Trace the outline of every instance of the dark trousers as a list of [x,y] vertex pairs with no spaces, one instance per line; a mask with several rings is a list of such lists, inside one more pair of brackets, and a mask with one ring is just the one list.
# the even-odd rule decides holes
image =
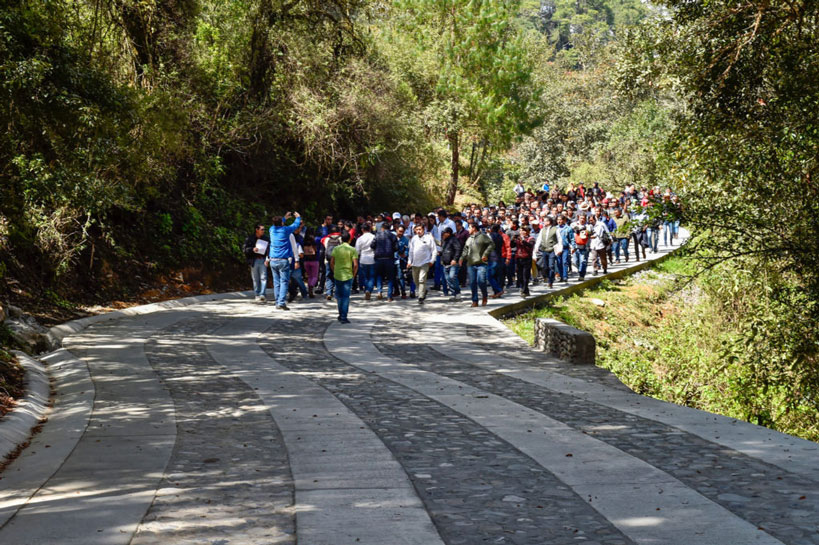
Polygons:
[[518,281],[520,284],[522,293],[528,295],[529,293],[529,284],[531,275],[532,261],[532,257],[520,258],[522,257],[516,258],[517,275]]
[[382,291],[385,280],[388,286],[387,293],[387,297],[392,298],[395,279],[395,267],[393,258],[380,258],[375,260],[375,277],[376,277],[378,293],[380,294]]
[[[515,283],[516,262],[516,258],[512,257],[509,264],[505,266],[504,276],[506,277],[506,283],[507,287],[512,287]],[[501,287],[505,283],[503,282],[503,276],[501,279]],[[505,263],[504,259],[500,259],[501,263]]]

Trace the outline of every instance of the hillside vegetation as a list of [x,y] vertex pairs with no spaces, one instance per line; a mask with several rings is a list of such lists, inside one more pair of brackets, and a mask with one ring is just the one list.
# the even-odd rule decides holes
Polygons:
[[349,218],[365,212],[428,210],[435,205],[511,198],[514,184],[598,182],[614,192],[627,184],[671,187],[680,195],[688,228],[698,235],[693,254],[697,271],[714,271],[713,307],[742,325],[727,339],[723,352],[765,388],[788,381],[794,396],[781,398],[788,412],[805,399],[814,405],[819,387],[819,307],[819,186],[819,3],[812,0],[712,0],[708,2],[613,0],[9,0],[0,13],[0,231],[0,296],[28,309],[39,304],[70,314],[78,305],[137,298],[149,288],[159,296],[232,286],[245,275],[238,245],[255,221],[268,222],[272,214],[297,209],[310,221],[329,212]]
[[637,393],[759,424],[819,442],[819,409],[810,369],[796,364],[798,353],[787,354],[788,346],[772,347],[770,352],[778,357],[791,356],[793,360],[779,363],[743,347],[757,319],[747,311],[762,298],[754,294],[740,298],[727,296],[723,271],[713,271],[691,279],[696,264],[688,258],[674,258],[624,280],[612,282],[605,281],[595,289],[560,300],[530,313],[505,321],[507,325],[531,344],[534,340],[533,324],[536,318],[553,318],[594,334],[597,344],[597,365],[610,370]]

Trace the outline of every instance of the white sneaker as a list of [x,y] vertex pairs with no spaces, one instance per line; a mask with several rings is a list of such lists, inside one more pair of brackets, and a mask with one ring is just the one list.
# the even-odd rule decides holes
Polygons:
[[266,302],[266,297],[264,295],[260,295],[262,296],[259,296],[259,302],[263,303]]

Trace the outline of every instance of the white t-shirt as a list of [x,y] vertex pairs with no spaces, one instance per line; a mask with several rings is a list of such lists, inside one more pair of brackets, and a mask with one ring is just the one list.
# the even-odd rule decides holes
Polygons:
[[436,250],[435,239],[428,233],[420,237],[416,235],[411,239],[409,247],[409,257],[408,264],[419,267],[432,262],[434,258]]
[[375,237],[372,233],[366,232],[356,240],[355,248],[359,255],[359,263],[362,265],[375,264],[374,251],[370,246]]
[[591,249],[596,250],[601,250],[605,248],[606,244],[602,241],[603,233],[607,233],[610,232],[602,220],[595,222],[593,230],[594,236],[591,240]]

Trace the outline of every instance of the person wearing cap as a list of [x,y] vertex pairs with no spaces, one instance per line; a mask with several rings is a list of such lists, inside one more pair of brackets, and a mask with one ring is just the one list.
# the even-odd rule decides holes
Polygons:
[[411,239],[408,250],[408,261],[407,268],[412,271],[413,281],[417,288],[419,304],[423,304],[426,297],[427,287],[426,285],[429,268],[434,265],[437,250],[434,239],[430,233],[426,233],[423,225],[415,225],[415,236]]
[[449,289],[452,293],[451,302],[455,302],[460,301],[460,291],[459,273],[460,267],[458,263],[460,259],[462,251],[461,243],[455,235],[450,227],[445,227],[442,231],[442,245],[440,258],[444,268],[445,280]]

